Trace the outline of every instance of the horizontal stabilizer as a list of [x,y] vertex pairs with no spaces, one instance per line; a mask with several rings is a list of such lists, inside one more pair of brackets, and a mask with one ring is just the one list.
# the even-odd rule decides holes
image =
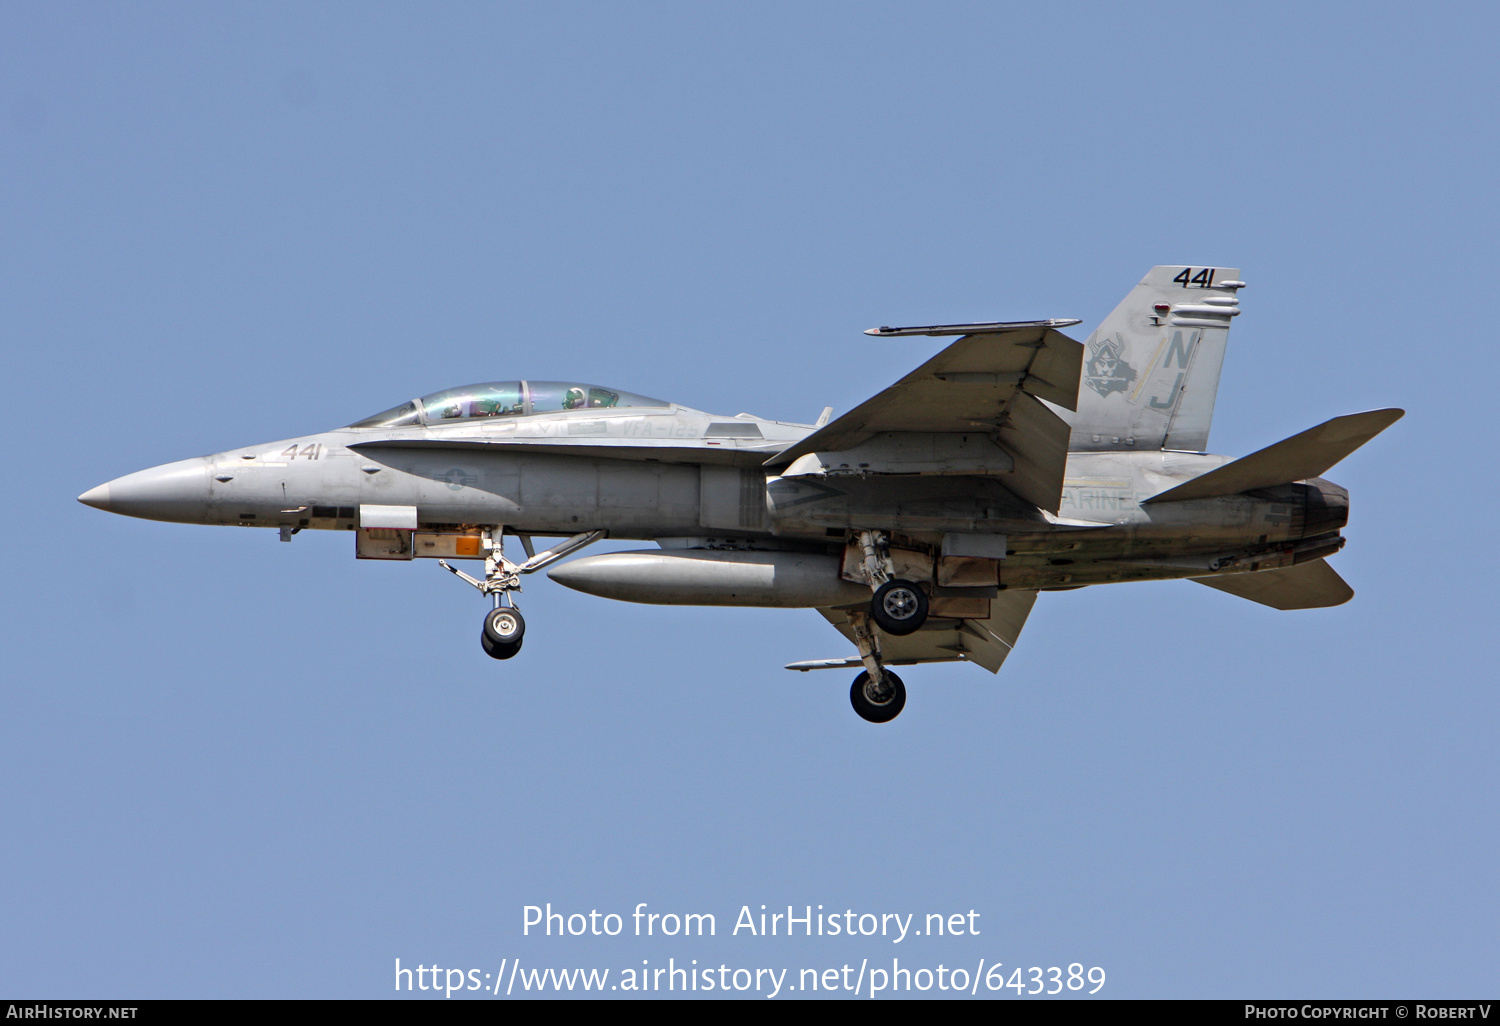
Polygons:
[[1278,610],[1289,610],[1328,607],[1343,604],[1353,597],[1354,591],[1324,559],[1312,561],[1280,569],[1202,578],[1190,578],[1195,582]]
[[1405,411],[1398,409],[1383,409],[1335,418],[1151,497],[1148,502],[1184,501],[1238,493],[1318,477],[1403,416]]

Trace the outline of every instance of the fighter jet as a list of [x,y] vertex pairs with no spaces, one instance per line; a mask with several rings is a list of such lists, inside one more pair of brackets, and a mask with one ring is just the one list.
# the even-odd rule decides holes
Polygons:
[[[284,542],[304,530],[350,531],[357,559],[434,559],[490,601],[479,640],[488,656],[506,661],[520,652],[526,626],[516,599],[524,576],[545,569],[560,584],[594,595],[642,603],[811,608],[823,615],[856,649],[850,656],[792,663],[787,669],[858,668],[850,693],[853,708],[868,722],[889,722],[904,709],[907,688],[890,666],[964,660],[998,673],[1039,594],[1108,583],[1182,578],[1281,610],[1343,604],[1353,591],[1325,561],[1345,544],[1349,493],[1319,476],[1403,415],[1391,408],[1337,417],[1238,460],[1206,453],[1228,330],[1244,284],[1235,268],[1173,265],[1153,268],[1082,345],[1059,330],[1081,322],[1059,319],[869,329],[866,335],[957,337],[914,371],[835,420],[827,408],[814,425],[711,414],[631,392],[579,382],[511,380],[482,383],[425,395],[332,431],[245,447],[133,473],[90,489],[78,501],[103,510],[157,520],[276,529]],[[604,537],[656,543],[657,548],[559,560]],[[564,538],[539,553],[536,538]]]

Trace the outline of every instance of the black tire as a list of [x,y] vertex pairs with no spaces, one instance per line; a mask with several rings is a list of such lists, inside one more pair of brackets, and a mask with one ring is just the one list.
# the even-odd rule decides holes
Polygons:
[[927,596],[919,586],[909,581],[901,580],[891,580],[882,585],[875,593],[871,603],[871,614],[878,627],[888,634],[899,636],[908,635],[921,628],[928,616],[929,604]]
[[505,647],[514,646],[518,649],[524,635],[525,627],[524,620],[518,610],[508,607],[500,607],[490,611],[485,617],[483,631],[485,637],[496,647]]
[[508,645],[501,645],[491,642],[487,634],[481,633],[481,644],[486,654],[495,659],[508,659],[519,653],[521,646],[521,641]]
[[889,722],[901,713],[906,700],[906,691],[903,681],[887,668],[884,672],[886,679],[894,686],[894,692],[887,701],[878,703],[872,700],[865,688],[870,682],[870,675],[866,672],[861,672],[855,679],[851,688],[850,699],[856,713],[868,722],[877,723]]

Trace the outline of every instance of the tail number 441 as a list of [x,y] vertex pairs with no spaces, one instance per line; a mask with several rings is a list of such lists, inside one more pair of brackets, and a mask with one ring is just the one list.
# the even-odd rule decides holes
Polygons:
[[1208,288],[1212,287],[1217,268],[1204,268],[1194,273],[1194,268],[1188,267],[1171,280],[1176,283],[1180,283],[1184,288],[1196,287],[1201,288]]

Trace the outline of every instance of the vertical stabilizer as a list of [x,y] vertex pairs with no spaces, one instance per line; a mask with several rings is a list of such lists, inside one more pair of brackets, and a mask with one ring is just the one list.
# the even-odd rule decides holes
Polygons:
[[1237,291],[1243,286],[1236,268],[1171,265],[1154,267],[1087,339],[1077,413],[1072,419],[1071,451],[1172,449],[1205,452],[1231,318],[1239,313]]

